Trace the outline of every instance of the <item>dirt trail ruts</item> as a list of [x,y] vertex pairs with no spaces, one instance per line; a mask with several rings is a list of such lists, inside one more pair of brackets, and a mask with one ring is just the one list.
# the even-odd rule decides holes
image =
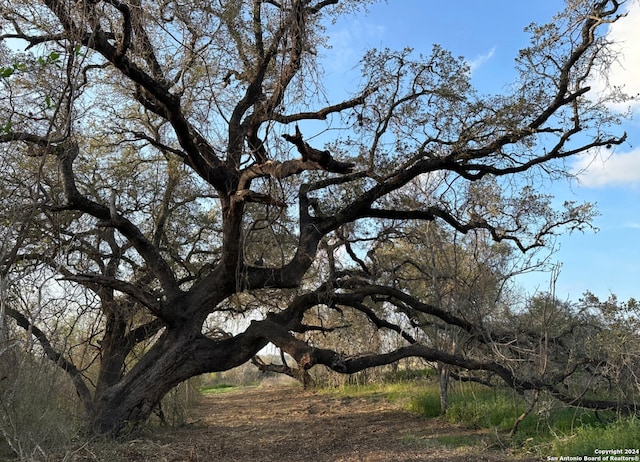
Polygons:
[[425,419],[402,410],[398,403],[391,403],[381,398],[338,397],[290,387],[248,389],[204,396],[193,413],[189,424],[181,428],[166,429],[142,439],[125,444],[118,453],[130,461],[199,461],[249,462],[354,461],[449,461],[453,462],[480,461],[532,461],[540,459],[516,457],[507,452],[488,449],[479,437],[477,446],[447,447],[438,442],[439,437],[456,437],[476,433],[470,430],[446,423],[439,419]]

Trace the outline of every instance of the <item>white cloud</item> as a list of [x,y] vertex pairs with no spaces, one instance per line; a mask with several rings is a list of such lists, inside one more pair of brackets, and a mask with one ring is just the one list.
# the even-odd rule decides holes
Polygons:
[[[627,16],[610,25],[607,35],[608,40],[614,41],[613,50],[617,55],[617,59],[606,69],[606,76],[599,76],[592,85],[596,94],[606,94],[607,88],[621,87],[623,92],[630,96],[638,96],[640,92],[640,45],[640,0],[632,0],[627,9]],[[630,108],[635,112],[640,112],[640,100],[611,104],[612,108],[622,112]]]
[[487,53],[480,55],[476,57],[472,60],[468,62],[470,69],[472,73],[476,70],[481,66],[487,62],[494,56],[495,52],[495,47],[492,47]]
[[579,158],[573,166],[572,171],[577,177],[581,185],[588,187],[600,187],[614,185],[636,185],[640,184],[640,149],[636,149],[629,152],[608,154],[608,151],[602,150],[594,155],[587,154]]
[[381,25],[365,22],[358,20],[354,20],[347,25],[330,31],[330,37],[328,45],[332,48],[329,54],[330,57],[325,64],[327,70],[334,72],[346,72],[354,68],[367,50],[374,47],[379,47],[386,32],[386,27]]

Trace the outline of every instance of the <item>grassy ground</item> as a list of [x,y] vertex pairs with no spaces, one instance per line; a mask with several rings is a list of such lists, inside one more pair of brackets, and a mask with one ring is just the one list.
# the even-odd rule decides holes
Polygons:
[[402,389],[377,391],[373,390],[353,393],[305,391],[298,386],[279,386],[272,387],[217,387],[209,389],[194,409],[186,425],[173,428],[154,427],[135,439],[119,443],[87,442],[53,455],[46,461],[141,462],[202,462],[207,461],[240,462],[382,462],[395,461],[500,462],[504,461],[533,462],[539,459],[515,455],[508,449],[486,447],[483,432],[437,419],[427,419],[405,409],[406,402],[400,393]]
[[636,419],[618,419],[614,413],[600,413],[563,406],[543,396],[533,411],[520,424],[515,434],[511,435],[514,423],[529,405],[524,398],[510,390],[495,390],[475,384],[455,384],[449,398],[449,408],[445,416],[441,415],[439,391],[437,383],[422,380],[361,386],[350,386],[324,392],[332,395],[357,396],[401,402],[403,408],[427,418],[435,418],[476,431],[461,435],[438,437],[425,441],[413,441],[408,437],[408,443],[429,445],[438,444],[451,447],[474,446],[480,441],[492,447],[508,447],[522,454],[533,454],[541,457],[552,456],[594,456],[596,449],[631,449],[630,454],[640,448],[640,422]]
[[594,456],[596,449],[620,449],[637,450],[640,445],[640,424],[636,419],[615,420],[606,425],[591,412],[559,406],[543,396],[534,411],[521,424],[514,437],[510,435],[514,421],[528,405],[522,397],[507,390],[495,390],[472,384],[456,384],[450,395],[450,406],[446,415],[440,415],[440,403],[437,384],[430,379],[419,379],[362,386],[345,386],[305,392],[298,384],[277,382],[240,386],[222,382],[203,387],[201,397],[184,410],[184,420],[174,427],[162,427],[152,423],[144,434],[123,442],[82,441],[52,452],[47,449],[38,460],[49,461],[139,462],[222,461],[344,461],[435,460],[464,462],[471,461],[540,461],[562,456]]

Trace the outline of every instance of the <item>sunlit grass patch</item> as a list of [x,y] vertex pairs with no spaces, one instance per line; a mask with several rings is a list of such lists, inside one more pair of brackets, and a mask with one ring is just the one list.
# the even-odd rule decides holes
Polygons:
[[357,397],[375,399],[384,399],[391,402],[399,400],[407,400],[421,391],[416,385],[415,382],[409,381],[404,382],[382,383],[374,383],[362,385],[345,385],[335,388],[325,388],[318,391],[336,397],[352,398]]
[[236,385],[224,383],[217,384],[208,386],[204,386],[200,388],[200,392],[204,394],[217,394],[224,393],[232,391],[237,390],[243,387]]
[[429,448],[436,448],[442,446],[441,442],[434,438],[412,434],[406,434],[402,436],[402,444],[410,447]]

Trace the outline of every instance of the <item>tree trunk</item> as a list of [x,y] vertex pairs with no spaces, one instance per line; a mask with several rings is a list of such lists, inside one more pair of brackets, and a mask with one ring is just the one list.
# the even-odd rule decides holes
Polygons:
[[202,335],[197,328],[168,328],[139,362],[116,384],[106,389],[96,400],[93,414],[89,416],[85,431],[90,434],[116,436],[132,432],[145,423],[165,395],[173,388],[185,380],[203,373],[226,370],[244,364],[265,345],[266,341],[257,336],[244,334],[221,340],[213,340]]
[[106,317],[105,328],[105,333],[101,345],[100,353],[101,357],[100,371],[96,383],[95,397],[100,397],[106,389],[118,383],[124,372],[125,358],[130,353],[131,345],[125,341],[127,325],[126,320],[122,317],[112,313],[108,313]]
[[87,424],[87,433],[94,434],[117,436],[134,430],[147,420],[156,406],[170,390],[188,377],[185,373],[188,368],[189,358],[191,351],[188,341],[170,331],[166,331],[158,341],[138,364],[116,384],[107,388],[96,398],[95,411],[89,418]]
[[437,370],[439,382],[440,392],[440,396],[441,412],[444,416],[448,408],[448,392],[449,380],[450,376],[449,365],[442,363],[438,363]]

